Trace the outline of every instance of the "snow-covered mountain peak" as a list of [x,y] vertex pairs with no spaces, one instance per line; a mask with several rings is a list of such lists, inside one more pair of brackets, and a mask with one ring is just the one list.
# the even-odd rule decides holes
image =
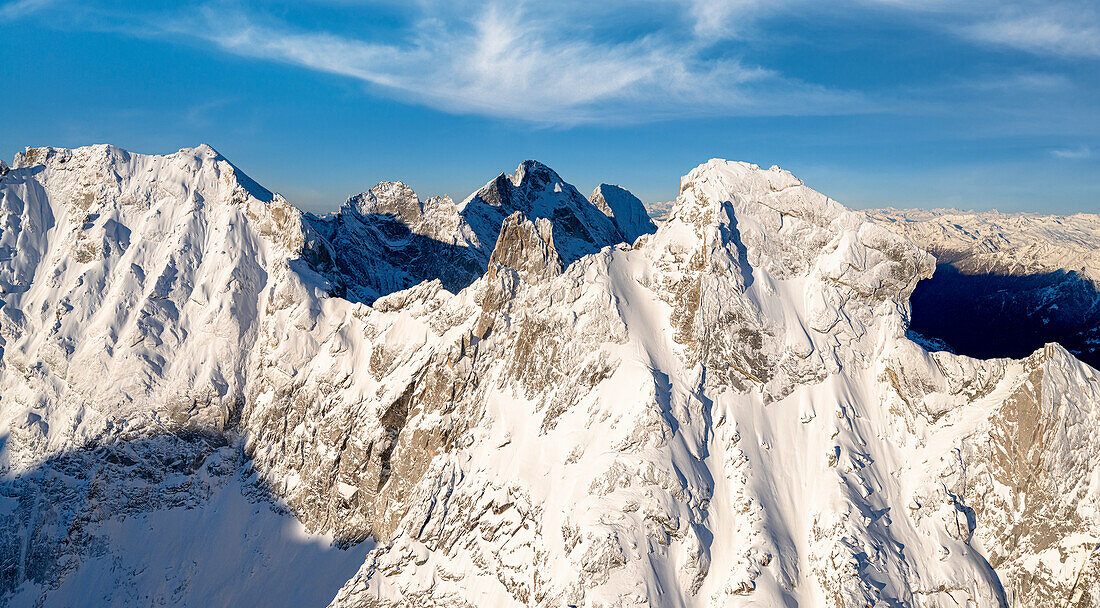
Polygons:
[[525,182],[529,182],[533,184],[548,185],[557,190],[564,188],[564,180],[552,169],[548,166],[536,160],[524,160],[517,168],[511,177],[512,184],[518,188]]
[[425,236],[447,243],[469,246],[480,246],[469,227],[459,214],[456,205],[449,196],[437,196],[422,200],[409,186],[402,182],[383,181],[367,191],[349,198],[341,210],[363,217],[378,215],[390,216],[406,226],[413,233]]
[[[830,225],[844,212],[842,207],[804,185],[791,174],[776,167],[765,170],[754,164],[713,159],[692,170],[681,179],[680,191],[662,231],[681,234],[680,240],[708,241],[733,247],[732,259],[744,258],[740,265],[764,269],[780,278],[805,274],[823,247],[836,235],[840,227]],[[858,228],[858,220],[849,217],[847,228]]]
[[[182,149],[171,155],[150,155],[133,153],[113,145],[99,144],[72,149],[48,147],[28,148],[15,156],[14,169],[30,169],[39,165],[50,173],[51,187],[67,189],[81,200],[75,202],[81,205],[88,205],[95,201],[97,196],[112,198],[111,192],[119,193],[126,187],[141,189],[152,183],[168,182],[190,191],[217,185],[219,194],[240,203],[250,198],[263,203],[270,203],[276,198],[273,193],[260,185],[207,144]],[[145,196],[143,192],[131,192],[130,196]],[[280,198],[279,205],[286,205],[286,201]]]
[[572,186],[563,180],[550,168],[536,161],[524,161],[511,176],[502,174],[471,195],[458,206],[459,212],[469,224],[485,248],[491,250],[504,219],[518,210],[530,219],[545,218],[552,222],[558,251],[566,265],[589,253],[623,241],[623,236],[615,223]]
[[701,361],[710,369],[737,369],[721,381],[732,387],[759,386],[766,400],[778,398],[801,378],[821,372],[842,360],[862,360],[861,350],[871,347],[880,330],[892,335],[903,335],[909,294],[921,278],[932,274],[932,258],[907,240],[871,224],[776,167],[765,171],[752,164],[712,160],[686,175],[672,213],[655,234],[636,243],[653,262],[655,290],[678,309],[673,316],[680,342],[689,346],[689,362]]
[[517,188],[527,187],[546,188],[559,192],[571,187],[553,168],[537,160],[529,159],[521,162],[512,173],[502,172],[498,178],[506,178]]
[[[711,196],[695,196],[693,200],[731,201],[743,204],[748,211],[757,213],[753,206],[758,205],[782,214],[811,220],[817,223],[826,223],[845,210],[839,203],[805,186],[802,181],[789,172],[776,166],[765,170],[752,163],[712,159],[694,169],[681,179],[680,190],[682,196],[687,190]],[[671,214],[676,213],[675,206]]]
[[[886,256],[896,263],[903,263],[912,268],[926,267],[932,262],[925,253],[907,241],[873,225],[828,197],[807,187],[791,173],[776,167],[765,170],[753,164],[713,159],[688,173],[681,181],[681,190],[668,219],[657,233],[680,234],[677,239],[661,236],[673,248],[708,242],[730,248],[732,259],[743,258],[739,266],[768,271],[775,279],[804,276],[824,261],[838,259],[853,262],[851,271],[866,274],[872,270],[868,257]],[[898,292],[897,297],[904,299],[905,293]]]
[[364,215],[375,213],[380,213],[394,215],[402,218],[409,222],[414,222],[420,218],[423,210],[419,197],[408,184],[398,181],[383,181],[368,190],[349,198],[345,205]]
[[628,243],[633,243],[640,235],[654,232],[656,227],[641,201],[626,189],[617,185],[599,184],[589,198],[590,202],[606,215],[612,219]]
[[[526,160],[521,163],[512,174],[503,172],[480,189],[469,196],[458,206],[463,213],[473,203],[478,202],[495,206],[510,203],[529,204],[535,201],[530,200],[545,192],[564,193],[571,188],[554,170],[538,161]],[[519,200],[512,200],[507,196],[512,193],[515,188],[515,195],[519,196]]]
[[225,427],[243,397],[244,355],[239,342],[248,339],[257,317],[257,299],[269,275],[288,271],[288,259],[315,258],[310,233],[297,209],[263,189],[207,146],[163,156],[133,154],[113,146],[100,145],[74,149],[32,148],[17,156],[17,166],[2,179],[0,250],[11,254],[0,268],[2,350],[5,366],[19,367],[30,361],[48,360],[33,381],[3,373],[4,416],[0,429],[27,411],[53,422],[42,442],[52,448],[67,445],[74,435],[93,436],[120,418],[137,427],[164,425],[219,430]]
[[[460,211],[465,212],[470,205],[477,202],[494,206],[498,206],[510,202],[500,197],[516,189],[523,195],[535,194],[545,190],[561,193],[569,186],[553,169],[536,160],[524,160],[512,173],[502,172],[495,178],[486,183],[482,188],[471,194],[458,205]],[[519,200],[520,205],[527,201]]]

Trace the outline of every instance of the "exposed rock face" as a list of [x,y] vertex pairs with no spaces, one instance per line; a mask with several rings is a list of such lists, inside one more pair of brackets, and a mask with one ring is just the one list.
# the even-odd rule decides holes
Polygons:
[[613,221],[627,242],[632,243],[641,235],[654,232],[656,227],[641,201],[627,190],[616,185],[600,184],[593,192],[589,198],[590,202],[598,208]]
[[1100,531],[1094,510],[1081,508],[1081,504],[1096,504],[1095,477],[1090,474],[1100,463],[1100,444],[1095,436],[1100,396],[1097,371],[1080,363],[1054,344],[1026,359],[1008,397],[991,411],[980,429],[960,441],[956,461],[944,478],[946,488],[974,511],[973,542],[1001,574],[1008,598],[1017,605],[1094,606],[1100,589],[1100,560],[1096,552]]
[[[356,548],[359,568],[334,597],[331,606],[791,605],[808,606],[1091,606],[1100,594],[1100,509],[1093,479],[1100,474],[1100,374],[1054,344],[1022,360],[982,360],[924,349],[906,337],[910,295],[935,261],[909,240],[864,220],[780,169],[712,160],[683,177],[675,209],[656,232],[618,246],[620,227],[548,169],[530,161],[453,208],[445,198],[421,201],[401,183],[382,183],[327,219],[306,216],[249,180],[207,146],[160,158],[97,148],[28,151],[0,182],[0,337],[0,429],[3,472],[0,512],[15,514],[0,532],[0,596],[23,604],[64,605],[64,585],[122,550],[119,512],[132,519],[190,508],[215,514],[231,478],[258,510],[270,496],[283,502],[307,529]],[[447,288],[449,265],[430,277],[429,250],[409,235],[464,250],[485,267],[456,293]],[[169,591],[120,578],[116,604],[179,603],[194,580],[184,576]],[[372,268],[354,258],[360,245],[366,255],[409,255]],[[406,272],[384,288],[375,270]],[[405,227],[400,240],[384,232],[390,221]],[[262,545],[265,561],[285,549]]]
[[542,279],[550,279],[562,273],[562,264],[553,242],[553,231],[551,221],[541,217],[533,223],[525,218],[519,211],[506,218],[502,225],[496,246],[490,259],[490,266],[498,265],[510,268],[518,272],[530,283],[535,283]]

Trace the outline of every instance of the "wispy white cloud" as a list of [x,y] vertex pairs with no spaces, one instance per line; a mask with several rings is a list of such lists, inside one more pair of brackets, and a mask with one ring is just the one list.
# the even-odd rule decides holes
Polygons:
[[1100,57],[1100,18],[1094,0],[970,0],[963,2],[956,0],[839,0],[826,5],[810,0],[671,0],[684,7],[693,19],[696,33],[706,38],[729,38],[741,36],[759,20],[782,13],[831,12],[842,14],[858,14],[861,9],[885,9],[904,13],[935,16],[926,25],[947,30],[978,44],[988,44],[1037,54],[1095,58]]
[[1094,58],[1100,58],[1100,20],[1087,12],[1071,12],[1067,10],[1048,10],[1039,14],[1006,15],[975,23],[961,29],[965,34],[976,40],[1036,53]]
[[1054,149],[1050,151],[1051,155],[1057,158],[1071,160],[1078,160],[1090,158],[1092,155],[1092,150],[1088,147],[1083,145],[1075,148],[1064,148]]
[[763,16],[777,12],[798,2],[789,0],[673,0],[687,11],[693,26],[694,33],[703,40],[723,39],[744,36],[753,26],[755,20]]
[[992,45],[1042,55],[1093,58],[1100,57],[1100,15],[1093,0],[971,0],[964,2],[941,0],[863,0],[864,3],[903,8],[911,12],[931,13],[938,16],[934,23],[976,44]]
[[606,41],[569,35],[569,24],[549,14],[515,3],[491,3],[463,16],[435,13],[414,23],[410,38],[384,43],[321,32],[301,31],[284,24],[260,21],[240,11],[209,6],[201,12],[201,23],[176,24],[172,30],[178,34],[201,37],[232,53],[274,60],[355,78],[404,98],[449,112],[473,113],[550,124],[570,124],[588,122],[633,122],[673,117],[719,115],[833,114],[867,111],[871,104],[857,93],[834,90],[785,78],[780,74],[727,57],[701,58],[702,43],[653,34],[626,40]]
[[0,21],[6,21],[22,17],[27,16],[44,8],[51,4],[53,4],[54,0],[14,0],[4,3],[0,3]]

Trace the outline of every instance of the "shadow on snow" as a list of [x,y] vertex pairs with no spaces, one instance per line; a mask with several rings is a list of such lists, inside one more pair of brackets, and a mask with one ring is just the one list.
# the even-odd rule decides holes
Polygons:
[[195,606],[206,605],[327,606],[344,583],[356,573],[373,544],[369,541],[341,550],[330,538],[306,533],[290,512],[278,504],[248,466],[240,446],[219,434],[185,431],[125,440],[114,439],[57,455],[29,470],[0,477],[0,577],[0,606]]
[[939,340],[956,353],[979,358],[1005,357],[1018,358],[1026,357],[1048,342],[1057,342],[1091,366],[1100,368],[1100,294],[1094,284],[1075,273],[1062,271],[1038,275],[1016,276],[992,274],[965,275],[949,264],[939,264],[933,277],[918,284],[911,298],[912,314],[910,329],[926,337]]

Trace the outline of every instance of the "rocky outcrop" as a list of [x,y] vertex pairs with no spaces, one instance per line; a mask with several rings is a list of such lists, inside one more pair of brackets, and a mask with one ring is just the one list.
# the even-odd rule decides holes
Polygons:
[[550,279],[562,273],[562,264],[554,245],[552,223],[543,217],[533,222],[526,219],[519,211],[506,218],[502,225],[490,262],[491,266],[502,266],[515,270],[529,282],[533,283],[543,279]]

